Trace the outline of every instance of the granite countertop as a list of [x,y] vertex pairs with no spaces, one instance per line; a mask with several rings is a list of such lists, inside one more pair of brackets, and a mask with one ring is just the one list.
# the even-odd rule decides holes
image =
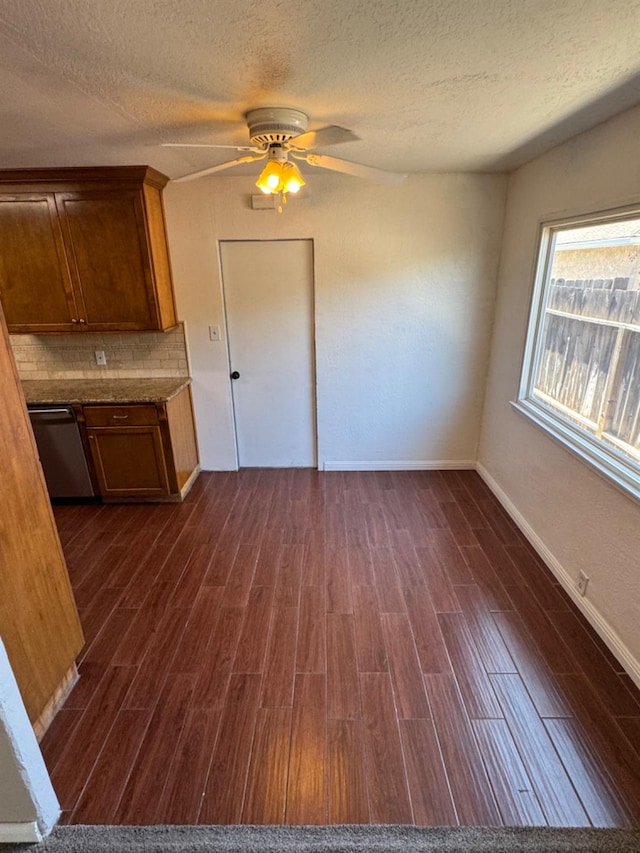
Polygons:
[[21,382],[27,404],[57,405],[77,403],[86,404],[153,403],[167,401],[176,395],[192,381],[188,376],[180,378],[86,379],[25,380]]

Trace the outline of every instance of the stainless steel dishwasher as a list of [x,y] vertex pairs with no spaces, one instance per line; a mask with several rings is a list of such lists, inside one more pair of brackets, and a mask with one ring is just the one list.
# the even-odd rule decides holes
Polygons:
[[29,413],[41,463],[50,496],[54,498],[81,497],[89,497],[95,494],[91,481],[78,425],[73,407],[69,406],[46,407],[42,406],[28,406]]

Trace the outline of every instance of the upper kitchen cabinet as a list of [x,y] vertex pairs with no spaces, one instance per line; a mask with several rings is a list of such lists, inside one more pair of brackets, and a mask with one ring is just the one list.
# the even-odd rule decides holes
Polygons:
[[168,178],[145,166],[0,171],[0,295],[10,333],[166,330],[176,324],[176,319],[161,194]]

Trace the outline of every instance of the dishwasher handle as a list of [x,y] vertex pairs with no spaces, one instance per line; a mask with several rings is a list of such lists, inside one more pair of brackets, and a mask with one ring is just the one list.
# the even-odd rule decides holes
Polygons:
[[29,407],[28,411],[30,418],[42,424],[46,423],[51,424],[76,423],[76,418],[75,413],[72,407],[48,408],[33,408]]

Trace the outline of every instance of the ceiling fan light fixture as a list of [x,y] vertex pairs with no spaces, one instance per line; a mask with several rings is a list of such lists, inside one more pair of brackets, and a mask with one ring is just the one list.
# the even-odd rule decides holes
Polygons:
[[269,160],[265,166],[256,182],[256,186],[265,194],[275,193],[279,193],[282,177],[282,164],[275,160]]
[[301,187],[306,184],[298,168],[295,164],[285,160],[270,159],[265,166],[257,180],[256,185],[263,193],[267,194],[271,193],[276,194],[297,193]]
[[282,165],[282,184],[283,182],[282,192],[285,193],[290,192],[295,194],[306,184],[297,166],[291,162],[287,162]]

